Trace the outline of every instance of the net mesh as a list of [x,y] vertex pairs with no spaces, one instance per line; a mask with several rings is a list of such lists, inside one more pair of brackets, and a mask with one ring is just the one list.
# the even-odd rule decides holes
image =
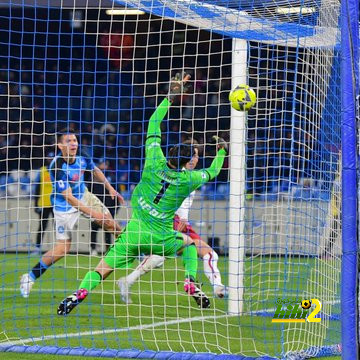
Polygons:
[[[322,355],[326,349],[337,351],[340,340],[339,276],[341,263],[340,110],[340,56],[338,46],[339,1],[252,1],[155,1],[129,0],[76,8],[9,6],[0,8],[0,121],[1,267],[1,303],[2,345],[32,345],[110,349],[131,349],[199,353],[204,352],[281,357]],[[192,298],[183,291],[184,270],[180,258],[168,258],[164,265],[145,274],[131,288],[132,305],[122,303],[117,280],[130,274],[132,269],[114,271],[68,318],[55,315],[59,302],[76,289],[86,272],[93,269],[114,239],[82,217],[73,231],[71,249],[64,259],[50,267],[35,283],[28,298],[20,297],[18,279],[38,262],[40,253],[53,248],[56,236],[50,206],[41,202],[49,180],[40,168],[48,165],[57,152],[55,133],[62,128],[72,129],[78,133],[79,149],[100,167],[109,181],[127,200],[127,205],[120,207],[88,173],[86,180],[88,189],[102,200],[123,227],[133,214],[128,200],[141,177],[147,121],[168,90],[170,77],[182,70],[191,71],[193,91],[173,104],[162,128],[163,151],[166,155],[172,146],[187,139],[196,139],[200,145],[200,169],[211,163],[209,141],[214,134],[231,141],[231,149],[242,148],[243,176],[237,180],[230,176],[235,166],[234,154],[230,153],[218,178],[197,190],[189,218],[194,229],[219,255],[219,266],[223,282],[240,296],[241,312],[236,315],[229,310],[228,300],[216,298],[203,269],[203,260],[199,260],[198,279],[211,302],[210,309],[199,309]],[[235,68],[244,69],[245,82],[257,93],[257,103],[247,114],[241,126],[245,140],[233,137],[228,97]],[[279,301],[300,300],[316,298],[322,302],[321,323],[271,323]],[[231,211],[239,212],[239,244],[229,243]],[[232,37],[247,40],[242,59],[235,58]],[[108,10],[141,10],[145,13],[116,15]],[[244,189],[240,195],[231,193],[231,185]],[[231,270],[234,261],[241,261],[235,273]],[[240,197],[242,209],[231,206]],[[236,251],[244,256],[234,260]],[[134,267],[143,260],[140,256]]]

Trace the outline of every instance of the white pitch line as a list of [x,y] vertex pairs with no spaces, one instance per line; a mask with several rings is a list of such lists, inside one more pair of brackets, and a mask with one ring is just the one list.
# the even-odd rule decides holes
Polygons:
[[[49,340],[76,337],[97,335],[104,334],[117,333],[126,332],[134,330],[144,330],[158,327],[163,326],[174,325],[205,320],[216,319],[231,317],[237,316],[238,315],[224,314],[222,315],[202,316],[190,318],[185,318],[148,324],[144,325],[139,325],[126,328],[121,328],[105,329],[101,330],[80,332],[74,333],[70,333],[50,335],[45,336],[12,341],[0,342],[0,346],[24,345],[25,344]],[[277,308],[271,309],[264,309],[258,311],[260,312],[274,312]],[[248,312],[242,315],[248,315],[257,311],[251,311],[253,312]],[[339,302],[338,301],[329,303],[335,304]]]
[[[157,327],[164,326],[175,325],[185,323],[200,321],[204,320],[217,319],[236,316],[238,315],[224,314],[223,315],[201,316],[190,318],[185,318],[148,324],[144,325],[139,325],[126,328],[121,328],[105,329],[101,330],[70,333],[50,335],[13,341],[0,342],[0,346],[24,345],[30,343],[49,340],[75,337],[90,336],[96,335],[126,332],[134,330],[144,330]],[[273,312],[277,309],[265,309],[259,311],[261,312]],[[246,313],[242,315],[248,315],[251,313]]]
[[[71,290],[67,289],[63,289],[59,288],[55,289],[47,288],[36,288],[38,289],[33,289],[32,288],[31,293],[64,293],[68,294]],[[114,290],[109,289],[105,291],[101,290],[93,290],[92,293],[95,294],[101,294],[112,295],[114,294]],[[0,293],[3,292],[16,292],[20,294],[20,289],[18,288],[9,288],[11,287],[1,288],[0,286]],[[162,294],[164,293],[160,292],[142,291],[142,292],[137,295],[164,295]],[[172,295],[174,296],[179,294],[176,292],[168,292],[167,295]]]
[[[39,289],[32,289],[31,292],[63,292],[68,291],[70,290],[60,289],[55,289],[45,288],[41,288]],[[8,292],[18,292],[21,290],[18,288],[12,288],[8,287],[2,288],[0,286],[0,293],[1,291]]]
[[[49,293],[61,293],[59,292],[67,293],[72,290],[67,289],[55,288],[57,289],[45,288],[39,288],[35,289],[32,289],[31,292],[33,293],[37,292],[42,293],[40,292]],[[8,287],[2,288],[0,286],[0,294],[1,292],[1,291],[6,292],[19,292],[20,295],[20,289],[18,288],[12,288]],[[95,290],[91,292],[94,293],[103,293],[103,291]]]
[[225,315],[202,316],[190,318],[172,320],[143,325],[139,325],[126,328],[119,328],[107,329],[92,331],[50,335],[40,337],[30,338],[19,340],[14,341],[0,342],[0,346],[23,345],[29,343],[50,340],[55,339],[72,338],[70,337],[88,336],[115,333],[126,332],[134,330],[143,330],[163,326],[173,325],[211,319],[215,319],[227,317],[233,317],[234,315],[223,314]]
[[[280,293],[280,295],[279,296],[279,291],[275,290],[277,291],[267,291],[263,293],[257,294],[248,294],[253,301],[255,300],[254,298],[258,297],[262,297],[266,295],[276,295],[273,300],[275,300],[280,297],[289,296],[299,297],[299,295],[297,295],[292,292],[287,292],[285,291]],[[69,290],[70,289],[52,288],[34,288],[30,291],[33,292],[68,292]],[[0,293],[1,291],[8,292],[18,292],[20,288],[6,287],[0,287]],[[95,290],[91,292],[94,293],[103,293],[103,291]],[[151,292],[152,295],[155,292]],[[163,293],[159,293],[157,294],[161,294]],[[149,293],[144,292],[147,294]]]

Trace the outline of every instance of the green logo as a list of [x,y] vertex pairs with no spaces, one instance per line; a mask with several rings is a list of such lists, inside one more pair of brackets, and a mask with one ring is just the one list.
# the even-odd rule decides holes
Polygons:
[[[313,317],[320,312],[321,308],[321,302],[317,299],[306,299],[301,301],[297,300],[282,299],[278,298],[276,302],[277,306],[272,321],[274,323],[279,323],[302,322],[320,322],[322,319],[318,318]],[[312,311],[310,310],[313,303],[315,305],[315,309]]]

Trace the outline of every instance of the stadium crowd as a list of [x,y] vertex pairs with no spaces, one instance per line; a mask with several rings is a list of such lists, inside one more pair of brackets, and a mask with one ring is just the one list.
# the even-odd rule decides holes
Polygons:
[[[156,98],[150,96],[144,98],[141,94],[144,90],[141,84],[132,86],[123,78],[123,83],[119,83],[119,74],[115,75],[111,72],[91,89],[83,90],[88,93],[88,97],[75,96],[76,83],[62,87],[63,77],[59,76],[54,84],[49,80],[48,73],[38,65],[36,74],[43,72],[42,77],[47,78],[41,83],[30,84],[35,73],[23,67],[20,72],[10,71],[3,64],[0,74],[0,192],[3,196],[6,190],[9,195],[30,195],[31,186],[39,169],[50,152],[54,152],[55,135],[58,128],[64,125],[78,132],[82,150],[96,161],[105,158],[110,162],[108,172],[115,176],[118,189],[123,192],[131,191],[138,182],[143,159],[142,148],[144,129],[143,119],[156,103]],[[187,96],[182,99],[182,110],[178,106],[170,113],[171,122],[166,136],[168,144],[173,144],[190,136],[193,131],[200,142],[204,142],[216,132],[218,113],[222,111],[222,117],[229,117],[229,109],[224,97],[220,98],[218,90],[222,85],[219,80],[207,81],[203,72],[198,71],[194,87],[197,96]],[[168,91],[165,84],[160,91],[164,94]],[[225,171],[222,175],[222,180],[226,183],[227,175]],[[96,103],[95,109],[90,108],[92,100]],[[225,195],[224,183],[220,189]],[[53,67],[52,72],[58,74],[58,70]],[[205,123],[204,118],[213,120]],[[182,121],[178,122],[180,116]]]
[[[41,167],[47,154],[54,151],[55,133],[60,128],[71,128],[78,132],[81,148],[96,160],[105,159],[109,161],[108,170],[116,180],[116,187],[123,192],[130,192],[139,179],[143,158],[142,147],[147,121],[163,94],[167,93],[168,80],[176,69],[192,69],[193,93],[182,97],[170,110],[164,143],[170,146],[192,135],[201,143],[206,143],[215,133],[229,140],[230,112],[228,93],[231,88],[231,40],[216,34],[187,28],[183,25],[169,21],[146,20],[142,22],[114,23],[104,21],[99,29],[96,21],[87,23],[87,34],[71,28],[70,23],[63,23],[64,14],[59,13],[51,23],[47,23],[47,14],[40,11],[36,13],[39,30],[34,39],[34,21],[14,22],[11,26],[12,34],[6,56],[0,56],[0,194],[29,195],[36,171]],[[308,129],[300,105],[293,78],[296,69],[285,69],[296,64],[278,50],[265,46],[261,48],[257,45],[250,47],[249,68],[249,85],[257,91],[257,106],[248,115],[247,146],[247,191],[252,196],[287,191],[290,185],[301,184],[302,179],[311,178],[317,181],[319,168],[325,168],[334,149],[325,150],[322,142],[328,140],[319,138]],[[226,163],[215,184],[207,185],[212,197],[216,191],[225,197],[228,193],[228,177]],[[97,12],[88,12],[88,18],[99,19]],[[262,58],[272,58],[271,62],[263,62]],[[44,22],[49,26],[40,30]],[[325,136],[330,137],[332,127]],[[333,172],[327,168],[322,173]]]

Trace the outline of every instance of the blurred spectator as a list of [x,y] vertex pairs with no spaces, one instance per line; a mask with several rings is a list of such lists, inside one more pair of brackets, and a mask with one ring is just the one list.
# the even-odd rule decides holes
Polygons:
[[[130,169],[129,168],[128,161],[124,158],[120,158],[116,169],[116,180],[119,185],[121,192],[126,191],[129,180],[129,175]],[[132,171],[134,170],[132,169],[130,170]]]
[[132,162],[130,177],[130,190],[132,191],[135,187],[140,181],[141,177],[141,171],[138,162],[133,161],[135,162]]
[[39,216],[39,225],[37,233],[36,242],[36,251],[34,252],[41,254],[41,246],[43,242],[44,233],[47,227],[48,221],[50,216],[53,215],[53,211],[50,197],[52,192],[52,185],[49,170],[48,172],[48,167],[51,162],[55,156],[54,152],[50,152],[47,156],[44,161],[44,165],[40,169],[37,177],[35,181],[36,184],[35,189],[35,195],[34,199],[35,203],[35,211]]
[[113,29],[110,33],[104,33],[99,36],[99,45],[103,48],[105,55],[110,61],[112,65],[115,69],[122,70],[127,68],[131,62],[133,57],[134,45],[134,39],[133,35],[129,34],[120,34],[121,30],[117,29]]

